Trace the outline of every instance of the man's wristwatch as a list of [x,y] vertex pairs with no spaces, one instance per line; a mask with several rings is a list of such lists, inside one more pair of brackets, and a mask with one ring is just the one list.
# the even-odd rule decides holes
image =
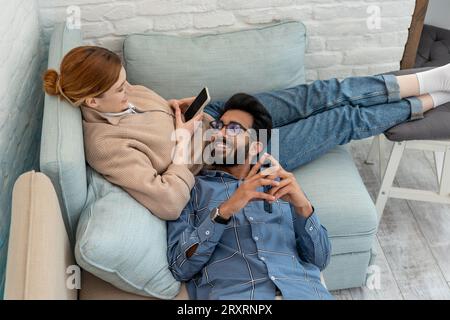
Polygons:
[[211,220],[214,222],[222,224],[226,224],[230,221],[230,217],[229,219],[226,219],[220,215],[220,211],[218,207],[216,207],[211,211],[210,216]]

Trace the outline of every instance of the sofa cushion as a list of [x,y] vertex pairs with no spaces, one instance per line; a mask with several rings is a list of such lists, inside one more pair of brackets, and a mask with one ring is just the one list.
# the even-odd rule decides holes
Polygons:
[[180,283],[175,280],[168,268],[167,254],[166,222],[161,220],[152,214],[119,187],[110,183],[89,167],[87,173],[89,186],[87,202],[79,221],[76,238],[75,255],[77,263],[85,270],[123,290],[135,294],[165,299],[172,299],[179,293]]
[[320,158],[295,170],[294,174],[310,200],[313,204],[322,224],[327,228],[332,246],[332,256],[351,252],[362,252],[371,250],[378,223],[376,211],[372,200],[367,191],[349,152],[345,146],[338,146]]
[[[86,181],[86,171],[83,142],[82,123],[81,113],[79,109],[73,107],[64,100],[46,94],[45,99],[41,139],[40,162],[40,170],[50,178],[56,190],[60,203],[63,218],[72,246],[74,242],[74,237],[78,219],[86,199],[87,188]],[[80,30],[67,28],[65,23],[55,26],[50,43],[49,52],[48,67],[58,70],[63,56],[74,47],[81,45],[81,39]]]
[[313,204],[321,222],[327,229],[332,249],[330,262],[323,274],[328,290],[335,290],[356,287],[364,285],[367,267],[372,256],[372,247],[378,224],[376,209],[371,198],[366,189],[352,158],[347,146],[338,146],[323,156],[297,169],[293,172],[308,197]]
[[244,91],[250,94],[268,90],[292,87],[305,82],[304,57],[306,36],[304,24],[291,21],[255,29],[237,31],[219,34],[211,34],[187,37],[157,34],[137,34],[128,36],[124,43],[124,58],[128,79],[131,83],[143,85],[155,91],[166,99],[190,97],[198,94],[203,86],[208,86],[212,100],[225,100],[234,93]]
[[[424,118],[416,121],[405,122],[391,128],[385,132],[385,136],[392,141],[423,140],[443,140],[450,139],[450,103],[443,105],[424,113]],[[389,73],[395,75],[402,75],[411,74],[432,69],[430,66],[426,68],[421,68],[402,70]]]
[[5,294],[4,298],[18,300],[33,299],[77,299],[77,290],[68,288],[66,284],[67,276],[66,271],[68,266],[74,265],[74,260],[55,191],[49,178],[41,173],[31,171],[21,175],[16,181],[13,190],[11,219],[6,278]]

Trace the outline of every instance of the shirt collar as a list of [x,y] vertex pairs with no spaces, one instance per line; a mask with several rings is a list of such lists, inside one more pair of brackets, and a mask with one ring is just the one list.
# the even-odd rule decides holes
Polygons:
[[240,180],[238,179],[232,175],[224,171],[216,169],[213,167],[208,167],[201,170],[201,175],[209,177],[224,177],[229,178],[233,180]]

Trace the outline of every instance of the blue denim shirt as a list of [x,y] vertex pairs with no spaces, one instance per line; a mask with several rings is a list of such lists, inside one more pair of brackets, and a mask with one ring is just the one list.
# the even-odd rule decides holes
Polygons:
[[[233,216],[227,225],[213,222],[210,217],[210,212],[231,196],[243,181],[221,171],[204,170],[197,178],[191,193],[191,199],[177,221],[168,221],[168,257],[170,269],[177,280],[186,281],[190,299],[275,299],[277,287],[284,299],[332,299],[331,295],[322,284],[320,280],[320,273],[329,263],[331,248],[326,229],[320,223],[316,212],[306,219],[298,215],[288,202],[279,200],[273,204],[272,214],[264,211],[264,201],[253,201]],[[191,257],[186,256],[187,250],[197,243],[197,249]]]

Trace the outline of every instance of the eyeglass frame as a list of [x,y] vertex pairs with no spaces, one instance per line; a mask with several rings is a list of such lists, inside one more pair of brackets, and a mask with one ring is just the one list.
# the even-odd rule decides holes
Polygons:
[[[227,124],[225,124],[222,120],[218,119],[220,120],[214,120],[209,123],[210,127],[214,130],[220,131],[221,130],[224,128],[225,128],[226,134],[230,136],[238,136],[239,134],[247,132],[250,129],[248,129],[238,122],[234,121],[231,121]],[[229,134],[228,131],[228,126],[232,124],[237,125],[240,127],[241,132],[240,132],[236,134]],[[220,129],[216,128],[212,125],[214,122],[217,122],[222,124]],[[231,128],[230,130],[232,130]]]

